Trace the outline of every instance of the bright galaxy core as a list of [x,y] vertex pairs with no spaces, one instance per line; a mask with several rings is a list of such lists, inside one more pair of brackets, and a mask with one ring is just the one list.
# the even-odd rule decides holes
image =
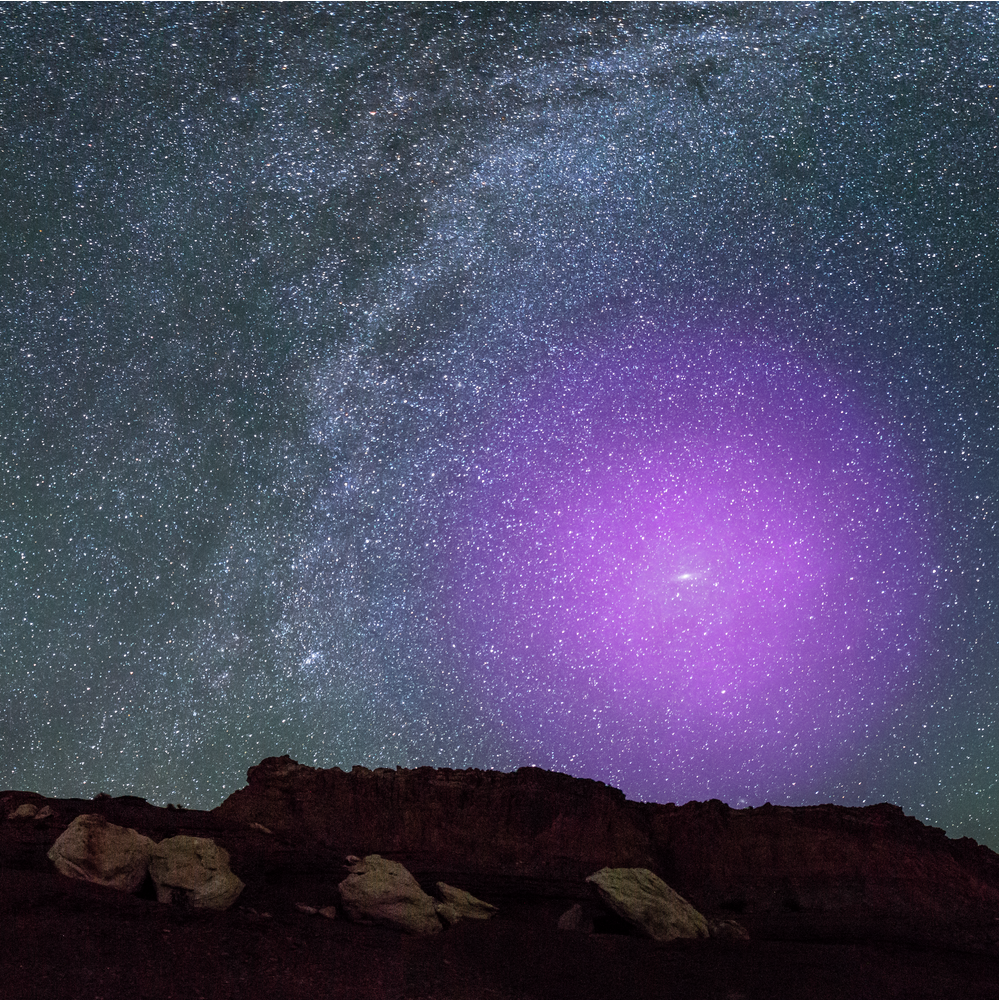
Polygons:
[[895,802],[921,820],[999,847],[999,581],[999,279],[999,29],[995,4],[354,4],[6,5],[0,40],[0,786],[57,795],[131,794],[209,809],[245,782],[246,767],[281,753],[313,766],[543,767],[613,783],[632,798],[664,802],[719,797],[733,805]]
[[[652,797],[664,773],[682,773],[693,764],[717,794],[737,800],[749,789],[788,785],[811,793],[862,734],[877,731],[917,681],[922,641],[934,607],[930,547],[918,478],[863,395],[801,353],[707,336],[652,335],[650,345],[613,329],[604,348],[570,354],[569,360],[541,367],[517,399],[503,399],[494,423],[474,448],[476,476],[457,503],[448,559],[458,642],[474,652],[469,674],[501,719],[539,754],[551,739],[570,750],[574,766],[592,774],[601,767],[634,768],[633,790]],[[635,730],[655,737],[636,747]]]

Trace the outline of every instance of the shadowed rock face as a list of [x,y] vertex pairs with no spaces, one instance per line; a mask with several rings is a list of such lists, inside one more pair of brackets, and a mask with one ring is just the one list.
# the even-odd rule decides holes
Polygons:
[[629,802],[620,791],[600,783],[525,767],[514,773],[421,769],[314,769],[284,758],[269,758],[248,771],[249,785],[228,798],[213,814],[229,822],[258,823],[294,841],[310,841],[356,853],[391,853],[464,873],[513,876],[561,884],[575,883],[602,868],[648,867],[701,911],[751,916],[762,927],[808,926],[818,933],[822,928],[876,925],[897,938],[939,942],[940,926],[955,943],[999,949],[999,856],[969,840],[954,841],[887,804],[857,809],[833,806],[732,809],[717,800],[680,806]]
[[699,908],[762,913],[829,913],[862,910],[933,922],[974,921],[999,907],[999,856],[969,839],[949,840],[942,830],[927,827],[890,804],[853,809],[829,805],[796,808],[771,806],[735,811],[716,801],[682,806],[643,805],[662,878],[684,895],[692,894]]
[[354,768],[351,772],[310,768],[286,758],[269,758],[248,771],[249,786],[231,795],[214,813],[229,821],[256,822],[283,836],[312,840],[325,846],[341,845],[355,854],[403,852],[445,857],[452,866],[564,878],[580,878],[612,862],[639,866],[652,862],[646,824],[628,807],[622,792],[597,782],[525,767],[512,774],[488,771],[421,768],[412,770]]

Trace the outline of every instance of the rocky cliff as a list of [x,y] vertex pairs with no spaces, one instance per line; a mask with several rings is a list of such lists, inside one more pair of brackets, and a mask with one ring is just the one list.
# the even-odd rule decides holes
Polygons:
[[[631,802],[619,791],[595,782],[529,768],[512,773],[418,769],[314,769],[285,758],[269,758],[249,771],[249,784],[210,812],[155,807],[136,797],[58,800],[23,791],[0,793],[0,979],[9,998],[112,996],[310,999],[321,996],[403,1000],[534,1000],[661,996],[664,981],[685,997],[860,996],[999,1000],[999,856],[969,840],[952,840],[890,806],[732,809],[717,801],[665,805]],[[48,855],[57,839],[82,814],[97,815],[161,844],[170,837],[208,838],[226,852],[245,890],[226,912],[204,913],[160,901],[152,883],[132,894],[59,875]],[[489,921],[464,921],[424,940],[345,920],[338,888],[348,874],[347,856],[373,854],[404,865],[425,893],[440,882],[466,890],[497,910]],[[717,925],[733,918],[749,932],[750,941],[661,942],[636,939],[618,924],[593,916],[594,887],[584,879],[602,868],[648,868]],[[559,920],[572,908],[582,915],[577,923]]]
[[248,771],[249,786],[233,794],[213,813],[228,822],[257,822],[283,836],[358,853],[403,854],[435,859],[449,867],[489,873],[511,873],[544,878],[579,879],[608,864],[649,866],[654,860],[649,841],[649,825],[618,790],[598,782],[532,768],[506,773],[492,771],[436,769],[314,769],[285,758],[269,758]]
[[832,805],[733,809],[716,800],[683,805],[636,803],[602,783],[525,767],[513,773],[421,769],[314,769],[285,758],[268,758],[248,772],[249,785],[228,798],[213,814],[231,823],[259,823],[283,837],[359,854],[374,853],[403,857],[413,870],[446,869],[482,879],[517,876],[564,890],[601,867],[649,867],[704,912],[733,913],[773,933],[844,934],[853,926],[859,936],[877,933],[909,940],[940,941],[989,950],[999,947],[999,856],[971,840],[953,840],[887,804],[854,809]]

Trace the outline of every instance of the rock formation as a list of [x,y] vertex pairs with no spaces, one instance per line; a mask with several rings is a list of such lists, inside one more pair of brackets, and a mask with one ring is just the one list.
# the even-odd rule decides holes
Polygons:
[[588,934],[593,933],[595,928],[593,914],[584,909],[582,903],[575,903],[559,917],[557,925],[559,929],[579,933]]
[[594,885],[600,897],[609,908],[645,935],[657,941],[671,941],[679,938],[692,939],[709,937],[708,921],[700,913],[652,872],[644,868],[605,868],[588,877],[586,881]]
[[181,903],[193,909],[226,910],[243,891],[244,883],[231,871],[229,853],[209,839],[181,835],[165,839],[152,847],[149,863],[149,871],[155,884],[159,901],[167,903]]
[[259,824],[280,836],[311,841],[327,846],[352,845],[361,853],[405,853],[446,859],[449,866],[475,871],[486,864],[503,871],[578,879],[605,865],[653,865],[647,826],[638,814],[628,810],[624,794],[599,782],[524,767],[511,774],[490,771],[419,768],[414,770],[311,768],[284,757],[270,758],[248,770],[249,786],[231,795],[213,812],[227,821]]
[[712,938],[729,941],[750,941],[750,936],[746,930],[738,921],[728,919],[709,922],[709,931]]
[[109,822],[100,814],[83,814],[77,816],[56,841],[48,853],[49,858],[61,874],[128,892],[135,892],[145,880],[151,850],[155,846],[150,839],[137,833],[134,829],[127,829]]
[[[219,1000],[309,1000],[320,995],[346,1000],[439,1000],[609,997],[660,998],[664,983],[679,996],[877,996],[883,1000],[933,1000],[944,995],[969,1000],[994,1000],[999,944],[999,856],[969,840],[953,840],[888,806],[731,809],[717,801],[670,805],[631,802],[605,785],[530,769],[510,774],[469,771],[317,770],[269,758],[250,772],[251,783],[212,812],[155,807],[136,797],[49,800],[29,791],[0,792],[0,928],[14,928],[0,946],[0,976],[5,1000],[67,1000],[81,996],[211,996]],[[118,873],[100,844],[132,833],[159,848],[175,837],[215,842],[246,886],[227,911],[189,911],[192,886],[174,877],[167,906],[149,877],[132,894],[114,890]],[[611,910],[586,877],[605,868],[645,868],[704,915],[711,937],[663,942],[635,934],[635,925]],[[342,860],[352,850],[412,872],[407,891],[419,902],[428,933],[401,933],[360,910],[332,920],[339,893],[371,858]],[[458,892],[482,901],[499,906],[494,918],[447,920]],[[52,866],[76,838],[74,869],[66,879]]]
[[436,887],[440,900],[436,905],[436,911],[441,920],[448,925],[452,925],[463,919],[488,920],[497,912],[497,907],[474,897],[468,892],[438,880]]
[[33,803],[23,803],[8,814],[8,819],[12,820],[31,819],[35,817],[38,811],[38,806]]
[[442,928],[437,914],[434,900],[422,890],[416,881],[403,865],[373,854],[351,864],[349,876],[339,885],[344,911],[351,920],[363,923],[375,923],[411,934],[437,934]]
[[769,928],[783,927],[792,912],[798,926],[833,927],[838,912],[846,923],[864,915],[856,933],[883,933],[900,939],[938,942],[941,925],[955,941],[979,940],[982,947],[999,947],[999,856],[970,840],[952,840],[887,804],[858,808],[832,806],[732,808],[716,800],[679,805],[630,802],[621,792],[598,782],[525,767],[513,773],[422,769],[315,769],[286,758],[269,758],[248,771],[249,785],[230,796],[212,814],[228,822],[261,824],[285,839],[405,858],[412,871],[450,868],[464,885],[470,877],[537,879],[569,890],[599,868],[641,867],[653,871],[700,912],[725,914]]

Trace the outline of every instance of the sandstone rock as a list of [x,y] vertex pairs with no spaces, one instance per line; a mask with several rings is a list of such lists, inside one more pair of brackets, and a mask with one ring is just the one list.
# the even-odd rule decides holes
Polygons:
[[345,912],[350,919],[358,922],[379,924],[412,934],[432,934],[441,931],[441,923],[437,915],[434,900],[422,890],[414,878],[401,864],[372,854],[353,864],[347,877],[339,886]]
[[488,872],[502,877],[515,869],[519,874],[579,880],[608,863],[654,866],[644,817],[628,807],[623,793],[600,782],[555,774],[536,768],[522,768],[515,772],[438,769],[317,769],[284,757],[267,759],[248,770],[249,786],[232,794],[214,813],[234,824],[260,823],[280,837],[311,840],[328,847],[349,844],[358,856],[380,851],[445,859],[458,870]]
[[[852,808],[829,805],[732,809],[717,800],[680,805],[633,802],[596,783],[525,769],[517,773],[415,770],[380,771],[301,768],[280,763],[254,770],[253,782],[212,813],[169,812],[132,797],[107,798],[82,807],[126,828],[158,831],[157,839],[185,832],[223,842],[240,868],[257,875],[242,895],[279,918],[299,898],[318,906],[325,898],[341,907],[335,895],[313,897],[306,873],[320,855],[381,852],[415,872],[430,871],[456,885],[509,885],[502,895],[516,901],[518,917],[529,898],[552,933],[561,909],[551,910],[552,899],[576,899],[568,887],[604,867],[649,867],[702,914],[742,920],[755,938],[875,940],[999,953],[999,855],[968,839],[954,840],[887,805]],[[0,878],[13,861],[18,871],[55,872],[45,852],[81,807],[79,800],[48,800],[27,791],[0,791],[0,818],[26,802],[59,810],[60,820],[0,822]],[[623,918],[609,911],[594,892],[592,902],[580,899],[604,945],[622,931]],[[274,838],[248,827],[249,821],[268,825]],[[46,823],[62,824],[46,838]]]
[[34,818],[36,822],[42,820],[54,817],[57,815],[50,805],[46,805],[35,813]]
[[648,936],[659,941],[668,941],[680,938],[705,938],[709,936],[707,921],[699,912],[650,870],[643,868],[605,868],[588,877],[586,881],[594,885],[600,897],[609,908]]
[[154,842],[132,829],[127,829],[109,822],[100,814],[84,814],[77,816],[56,841],[48,853],[57,870],[64,875],[131,892],[136,891],[144,881]]
[[165,839],[153,847],[149,863],[149,870],[157,889],[159,902],[183,902],[191,908],[225,910],[232,904],[242,891],[244,884],[229,868],[229,853],[209,839],[181,835]]
[[728,919],[729,920],[713,921],[709,923],[710,937],[722,940],[737,941],[750,941],[750,936],[747,930],[737,921]]
[[[47,851],[64,826],[47,835],[43,822],[0,822],[0,914],[0,957],[0,980],[6,1000],[67,1000],[95,996],[215,996],[224,982],[243,982],[243,995],[364,998],[411,995],[477,997],[619,997],[636,1000],[703,997],[844,996],[983,998],[995,976],[999,942],[999,856],[968,841],[953,841],[889,809],[824,807],[729,810],[714,802],[675,807],[633,802],[622,805],[655,832],[656,857],[646,865],[707,916],[745,921],[755,942],[694,941],[691,948],[620,936],[621,919],[596,898],[579,898],[583,917],[593,918],[597,934],[592,940],[554,929],[559,914],[591,872],[631,864],[613,852],[567,881],[560,854],[549,859],[556,877],[523,876],[515,865],[496,878],[499,862],[484,849],[476,866],[430,850],[385,854],[415,873],[436,871],[426,890],[438,879],[503,894],[502,914],[490,926],[467,924],[431,940],[339,923],[337,928],[297,920],[291,909],[296,899],[315,906],[338,898],[323,893],[323,872],[349,850],[362,854],[369,815],[391,806],[356,795],[359,834],[326,845],[301,835],[272,838],[206,812],[172,812],[119,798],[83,806],[122,826],[167,837],[183,832],[212,838],[226,847],[248,886],[226,914],[197,910],[208,922],[171,917],[164,906],[65,879],[55,892]],[[25,801],[44,805],[37,795],[0,792],[0,817]],[[67,822],[79,813],[79,800],[49,800]],[[527,837],[551,827],[545,815],[522,818]],[[930,901],[951,907],[963,921],[931,919]],[[316,947],[295,948],[288,940],[298,922]],[[852,909],[811,908],[829,898],[858,899]],[[828,858],[839,858],[856,882],[837,897],[844,875]],[[484,787],[475,775],[465,790],[472,803]],[[361,789],[387,775],[350,778]],[[513,820],[498,811],[495,823],[514,830]],[[514,794],[493,806],[520,808]],[[241,908],[245,900],[274,919]],[[547,858],[530,860],[536,873]],[[427,782],[431,801],[438,785]]]
[[466,891],[454,887],[439,881],[435,886],[442,902],[436,903],[436,912],[443,922],[451,925],[462,919],[487,920],[497,912],[497,907],[476,898]]
[[9,820],[28,819],[34,818],[38,810],[38,806],[31,803],[24,803],[10,812],[7,817]]
[[318,913],[317,907],[316,908],[300,902],[295,904],[295,907],[298,911],[308,915],[314,915]]
[[317,914],[331,920],[335,919],[336,915],[336,909],[332,906],[327,906],[319,909]]
[[563,930],[588,934],[592,933],[594,929],[594,922],[591,916],[586,913],[581,904],[577,903],[561,915],[558,921],[558,929]]
[[[381,770],[302,767],[287,758],[271,758],[250,769],[250,786],[234,793],[209,816],[230,828],[258,821],[283,839],[334,849],[347,844],[358,854],[389,852],[412,869],[434,867],[442,877],[528,878],[576,883],[605,866],[651,868],[701,912],[748,913],[759,919],[785,921],[787,913],[823,913],[823,920],[852,927],[860,912],[868,914],[881,935],[935,945],[942,935],[956,941],[968,926],[996,946],[995,914],[999,912],[999,855],[969,839],[952,839],[888,805],[731,808],[716,800],[682,805],[627,801],[619,791],[589,780],[524,768],[512,773],[424,768]],[[23,799],[6,803],[4,812]]]

